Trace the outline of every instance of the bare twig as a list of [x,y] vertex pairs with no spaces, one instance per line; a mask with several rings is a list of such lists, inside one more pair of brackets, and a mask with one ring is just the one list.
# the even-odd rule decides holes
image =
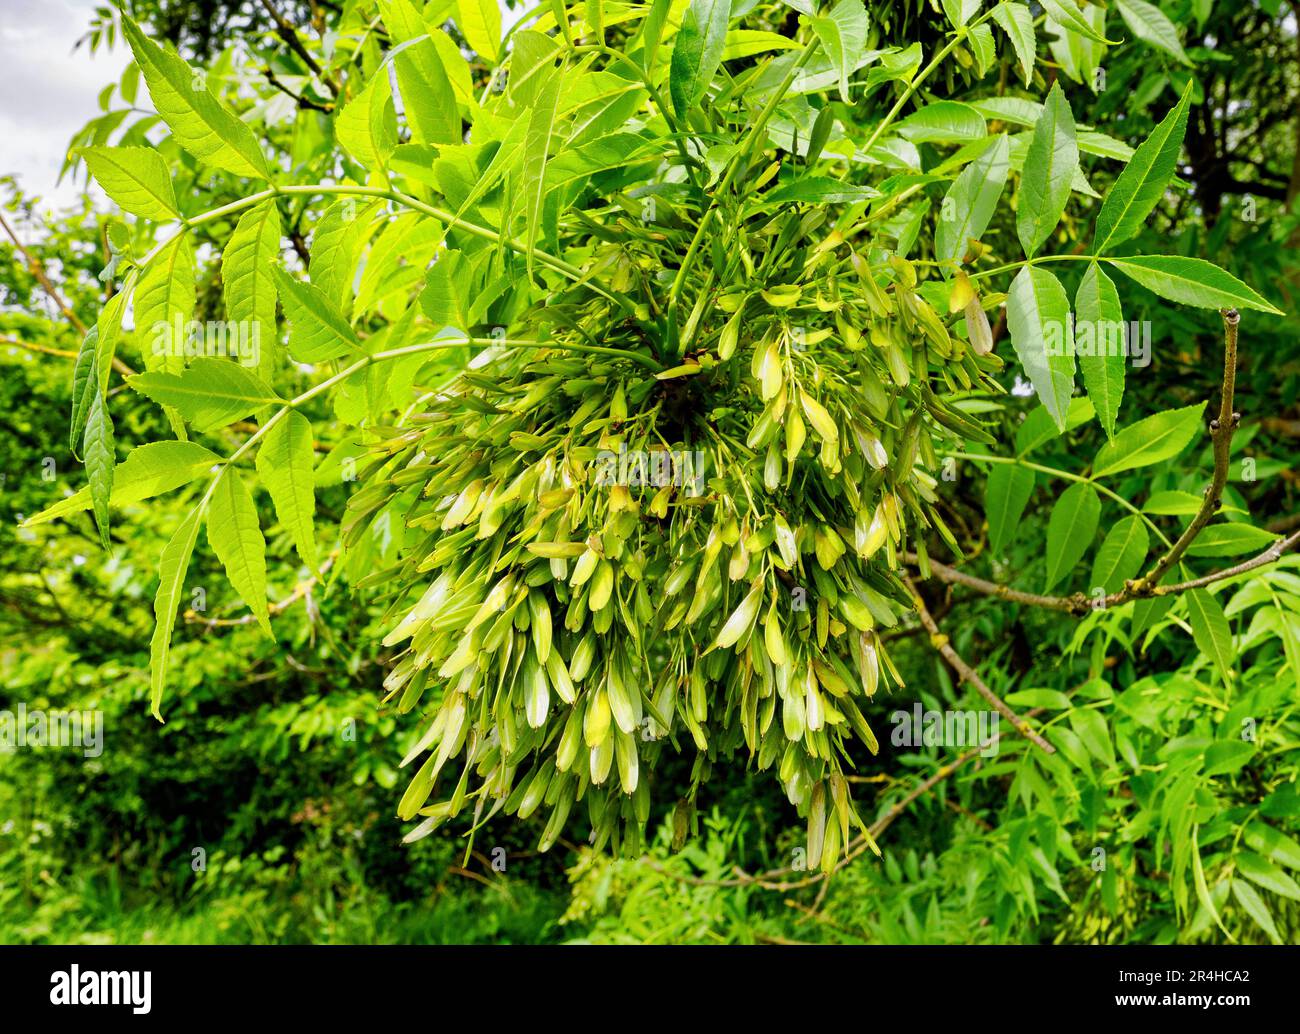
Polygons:
[[316,76],[327,86],[336,98],[340,95],[339,85],[327,75],[299,38],[295,29],[280,13],[270,0],[261,0],[263,6],[270,15],[276,26],[276,32],[312,72]]
[[[257,618],[251,612],[236,618],[225,619],[217,618],[206,618],[191,610],[185,610],[184,619],[187,623],[201,624],[208,628],[243,626],[254,622]],[[269,605],[269,614],[274,616],[286,610],[299,600],[307,596],[320,579],[313,575],[297,584],[290,595],[279,601]],[[331,567],[337,554],[333,553],[320,564],[320,575],[323,576]]]
[[16,347],[30,352],[50,355],[70,359],[77,359],[78,352],[56,348],[49,346],[26,342],[6,336],[0,336],[0,344]]
[[330,113],[334,110],[332,105],[323,105],[293,91],[289,87],[279,80],[270,68],[266,67],[262,72],[270,85],[294,100],[301,108],[314,110],[326,113]]
[[1241,415],[1233,410],[1234,401],[1238,335],[1240,315],[1234,308],[1222,312],[1225,337],[1224,369],[1219,417],[1210,424],[1214,458],[1214,473],[1199,510],[1178,540],[1147,574],[1125,586],[1125,590],[1138,597],[1150,595],[1168,571],[1179,561],[1196,538],[1220,508],[1222,495],[1229,474],[1231,441]]
[[[1009,601],[1049,609],[1073,612],[1080,601],[1073,597],[1050,596],[1017,590],[1005,585],[971,575],[933,559],[927,558],[931,576],[950,584],[958,584],[986,595],[994,596]],[[915,566],[918,562],[917,554],[907,551],[903,556],[907,563]],[[1086,610],[1089,600],[1083,595],[1082,602]]]
[[[1225,333],[1224,370],[1219,417],[1209,424],[1214,456],[1214,473],[1198,512],[1179,538],[1145,576],[1127,582],[1121,590],[1098,599],[1081,592],[1068,596],[1052,596],[1026,592],[974,576],[934,560],[928,560],[931,576],[950,584],[959,584],[983,594],[1014,602],[1083,616],[1096,609],[1121,605],[1136,599],[1174,595],[1230,578],[1274,562],[1300,542],[1300,533],[1278,540],[1260,554],[1240,564],[1176,584],[1160,585],[1161,580],[1182,558],[1219,509],[1229,473],[1231,440],[1241,416],[1233,409],[1240,314],[1235,310],[1224,310],[1222,314]],[[1276,530],[1288,530],[1300,522],[1300,514],[1276,522]],[[914,565],[918,563],[917,554],[905,553],[905,561]]]
[[929,633],[931,643],[962,680],[974,688],[1005,718],[1024,736],[1047,754],[1055,753],[1055,748],[1032,728],[989,688],[976,671],[961,658],[952,647],[947,636],[942,633],[913,582],[909,579],[904,580],[913,594],[919,619]]
[[29,252],[19,239],[4,217],[0,214],[0,224],[26,260],[30,270],[40,283],[43,289],[64,315],[83,336],[87,331],[87,327],[73,311],[48,278],[40,261]]

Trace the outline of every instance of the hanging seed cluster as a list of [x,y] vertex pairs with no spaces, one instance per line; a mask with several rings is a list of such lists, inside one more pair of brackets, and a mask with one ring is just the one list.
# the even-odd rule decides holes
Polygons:
[[[861,822],[843,774],[853,740],[878,749],[862,707],[883,685],[902,683],[877,634],[912,605],[897,571],[903,549],[920,550],[930,530],[957,546],[934,508],[935,436],[986,437],[940,396],[992,384],[987,321],[968,284],[955,288],[950,312],[965,310],[967,338],[958,337],[919,292],[913,267],[896,259],[873,270],[834,233],[805,260],[804,282],[714,291],[712,316],[694,321],[697,346],[658,375],[621,358],[553,349],[508,353],[461,377],[414,423],[383,442],[367,487],[352,497],[344,537],[359,535],[380,508],[397,506],[412,530],[401,565],[370,578],[393,594],[386,644],[403,650],[384,684],[398,711],[423,714],[422,733],[405,759],[416,771],[398,807],[416,839],[455,817],[475,827],[497,811],[539,821],[543,851],[571,825],[589,828],[596,848],[639,850],[656,801],[654,772],[664,752],[694,755],[691,785],[674,815],[679,841],[685,834],[695,792],[717,764],[749,764],[775,771],[790,801],[807,820],[807,864],[831,866]],[[578,332],[555,343],[592,340]]]

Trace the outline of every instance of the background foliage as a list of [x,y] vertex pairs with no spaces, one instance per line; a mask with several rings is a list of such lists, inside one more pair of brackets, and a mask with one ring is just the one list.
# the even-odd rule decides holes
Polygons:
[[[955,647],[1014,708],[1036,714],[1059,753],[1040,756],[1004,730],[1003,751],[989,760],[940,746],[901,751],[885,743],[891,709],[980,707],[910,620],[883,635],[906,686],[871,702],[881,755],[857,754],[852,792],[884,855],[861,854],[827,882],[787,871],[806,829],[777,784],[760,774],[719,766],[696,801],[696,834],[675,851],[671,815],[655,814],[645,855],[617,859],[567,841],[538,856],[544,813],[524,823],[495,817],[475,838],[471,855],[450,829],[405,846],[394,809],[412,729],[380,704],[392,652],[382,647],[382,607],[350,586],[366,568],[314,582],[263,500],[278,645],[257,631],[210,552],[197,551],[187,585],[207,588],[208,610],[181,608],[163,726],[149,715],[156,559],[192,496],[161,496],[115,509],[107,553],[90,513],[24,530],[18,522],[86,483],[66,444],[74,356],[114,289],[98,276],[116,253],[142,255],[153,242],[134,219],[90,209],[49,217],[10,181],[3,214],[25,246],[0,236],[0,466],[6,519],[0,525],[0,707],[102,709],[107,736],[102,757],[35,749],[0,755],[0,938],[9,941],[748,941],[1005,942],[1292,941],[1300,937],[1297,674],[1300,580],[1293,557],[1214,589],[1207,618],[1187,596],[1172,605],[1126,604],[1076,619],[930,581],[922,592]],[[925,101],[1045,97],[1059,81],[1077,122],[1135,148],[1188,96],[1187,130],[1178,177],[1125,252],[1212,259],[1286,311],[1297,311],[1300,57],[1294,7],[1207,1],[1129,2],[1078,7],[1118,43],[1110,46],[1047,25],[1056,4],[1029,5],[1038,29],[1037,61],[1025,87],[1020,56],[998,29],[995,58],[983,76],[965,47],[926,83]],[[193,4],[130,3],[129,13],[175,44],[298,182],[363,171],[335,145],[335,87],[356,93],[381,50],[355,45],[376,22],[372,4]],[[1080,398],[1065,434],[1026,435],[1024,419],[1038,404],[1027,391],[982,414],[999,445],[967,449],[1036,463],[1020,515],[995,507],[999,464],[962,459],[941,492],[942,512],[975,574],[1039,592],[1051,578],[1050,515],[1108,438]],[[1243,413],[1224,501],[1227,520],[1284,534],[1296,528],[1297,323],[1248,311],[1234,406]],[[1124,316],[1151,322],[1153,366],[1130,371],[1119,425],[1192,406],[1217,414],[1223,344],[1219,317],[1123,284]],[[104,111],[71,144],[151,145],[165,160],[186,213],[210,210],[246,193],[238,179],[197,162],[164,133],[134,67],[103,95]],[[1214,466],[1208,440],[1198,435],[1170,459],[1107,477],[1093,549],[1055,591],[1086,590],[1097,544],[1138,502],[1172,536],[1187,511],[1150,509],[1155,493],[1200,494]],[[318,522],[334,528],[345,518],[351,487],[337,471],[356,450],[355,404],[321,397],[306,409],[316,431]],[[927,60],[951,38],[953,3],[867,3],[870,49],[919,47]],[[892,186],[917,189],[882,229],[919,263],[935,258],[934,220],[955,169]],[[167,415],[114,378],[111,399],[117,452],[170,436]],[[234,219],[194,228],[199,317],[224,315],[221,259]],[[306,264],[330,202],[289,201],[286,266]],[[871,130],[904,88],[888,78],[835,103],[842,122]],[[1053,254],[1087,253],[1097,206],[1076,194],[1049,246]],[[802,6],[746,5],[765,30],[795,36]],[[1084,156],[1085,175],[1100,195],[1114,179],[1127,152]],[[423,15],[470,48],[464,10],[433,2]],[[87,46],[123,46],[119,17],[106,9],[88,30]],[[1014,247],[1017,212],[1002,205],[984,238]],[[953,140],[916,143],[927,173],[953,154]],[[1231,545],[1192,561],[1199,574],[1250,554]],[[451,353],[410,376],[431,384],[466,357]],[[492,62],[468,50],[475,94],[487,89]],[[988,108],[991,125],[1023,133],[1015,107]],[[993,334],[1015,373],[1004,318],[994,311]],[[690,763],[663,769],[664,784],[686,786]],[[239,434],[216,431],[227,455]],[[84,174],[70,148],[68,175]]]

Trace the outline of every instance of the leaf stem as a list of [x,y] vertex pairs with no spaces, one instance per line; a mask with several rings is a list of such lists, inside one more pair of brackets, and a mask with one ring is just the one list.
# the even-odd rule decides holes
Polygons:
[[1072,254],[1055,255],[1053,256],[1045,255],[1009,263],[990,269],[971,274],[970,279],[977,280],[1029,266],[1035,266],[1044,263],[1074,261],[1100,261],[1103,257],[1090,254],[1076,255]]

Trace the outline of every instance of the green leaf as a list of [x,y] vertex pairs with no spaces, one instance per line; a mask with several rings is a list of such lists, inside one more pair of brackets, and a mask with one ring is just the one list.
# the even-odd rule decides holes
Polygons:
[[160,404],[175,407],[196,430],[206,431],[225,426],[254,412],[264,406],[284,401],[256,375],[227,359],[199,358],[179,375],[161,372],[143,373],[127,379],[132,387]]
[[383,169],[397,142],[396,116],[387,78],[387,68],[374,75],[361,92],[338,113],[335,122],[335,134],[338,141],[363,167],[373,172]]
[[1203,774],[1207,776],[1214,776],[1238,771],[1257,753],[1254,743],[1238,740],[1226,740],[1213,742],[1205,751]]
[[364,265],[355,301],[354,313],[364,314],[373,310],[383,298],[400,292],[405,299],[411,287],[422,281],[442,238],[442,225],[418,212],[406,212],[389,221],[371,246]]
[[1159,515],[1184,516],[1193,515],[1199,511],[1204,497],[1189,492],[1170,490],[1153,493],[1142,507],[1144,512]]
[[1199,651],[1216,665],[1226,683],[1230,683],[1235,652],[1231,632],[1221,604],[1206,589],[1191,589],[1186,594],[1189,617],[1195,643]]
[[1113,45],[1122,41],[1107,39],[1094,28],[1077,5],[1076,0],[1040,0],[1041,5],[1049,17],[1059,25],[1092,41]]
[[954,27],[960,28],[968,24],[980,8],[982,0],[942,0],[944,12]]
[[983,116],[971,105],[954,101],[934,101],[899,122],[896,128],[897,134],[916,144],[928,142],[953,143],[981,140],[987,135],[987,123]]
[[1048,592],[1070,572],[1086,552],[1094,539],[1099,521],[1101,506],[1097,491],[1087,482],[1076,482],[1063,492],[1052,509],[1047,530],[1047,546],[1046,583],[1044,591]]
[[849,80],[866,45],[868,26],[867,14],[862,0],[840,0],[826,16],[813,18],[811,24],[827,56],[838,72],[841,99],[846,103],[851,103],[848,90]]
[[112,491],[115,465],[114,433],[104,394],[96,392],[91,400],[84,440],[85,464],[89,481],[95,521],[100,533],[103,549],[109,549],[109,502]]
[[237,470],[228,468],[218,480],[211,495],[207,523],[208,540],[215,554],[221,562],[233,587],[254,614],[260,627],[268,636],[272,636],[266,594],[265,544],[253,500]]
[[1083,382],[1107,437],[1114,438],[1115,425],[1124,391],[1126,367],[1123,318],[1118,292],[1109,278],[1095,262],[1089,264],[1076,295],[1075,346]]
[[688,110],[702,99],[722,60],[732,0],[691,0],[674,43],[670,64],[669,86],[671,101],[678,118],[684,119]]
[[1188,556],[1222,557],[1261,552],[1277,540],[1278,536],[1264,529],[1238,522],[1211,525],[1203,529],[1188,549]]
[[1204,407],[1198,404],[1179,409],[1158,413],[1124,429],[1100,448],[1093,462],[1093,477],[1103,477],[1126,470],[1152,465],[1177,456],[1192,440],[1200,429]]
[[468,332],[472,323],[470,312],[472,305],[471,288],[472,274],[467,262],[460,252],[447,250],[442,252],[428,270],[426,276],[426,285],[419,298],[421,308],[439,328],[451,327]]
[[530,114],[524,154],[523,182],[526,225],[526,260],[528,275],[532,278],[535,250],[541,227],[546,165],[551,151],[551,140],[554,127],[560,87],[564,80],[564,68],[550,70],[539,88]]
[[1084,708],[1078,708],[1068,713],[1068,719],[1072,728],[1089,752],[1098,760],[1108,767],[1113,766],[1115,759],[1112,744],[1105,719],[1095,710]]
[[1036,43],[1033,16],[1026,5],[1003,0],[992,12],[992,18],[1008,37],[1015,52],[1020,68],[1022,79],[1026,87],[1031,83],[1036,52]]
[[362,352],[361,344],[350,325],[335,306],[317,286],[299,281],[280,267],[275,266],[273,273],[291,330],[288,347],[293,358],[299,362],[318,363],[337,358],[351,352]]
[[123,16],[123,31],[144,77],[155,108],[171,130],[178,144],[199,160],[237,176],[267,180],[271,179],[270,168],[251,128],[217,100],[205,87],[203,76],[172,51],[163,49],[149,39],[131,18]]
[[878,191],[868,187],[846,183],[834,177],[805,176],[777,187],[763,196],[761,200],[764,205],[797,202],[816,204],[853,203],[878,196]]
[[180,234],[157,255],[142,276],[134,296],[134,314],[137,331],[149,340],[140,342],[146,369],[178,372],[185,367],[185,349],[189,322],[193,317],[196,304],[196,275],[193,251],[186,234]]
[[1169,18],[1157,7],[1142,0],[1115,0],[1121,16],[1135,36],[1147,43],[1169,54],[1182,63],[1189,66],[1193,63],[1188,58],[1179,40],[1177,30]]
[[1104,259],[1112,266],[1158,295],[1169,300],[1202,308],[1247,308],[1277,315],[1285,314],[1239,280],[1217,266],[1202,259],[1176,256],[1138,256]]
[[1056,227],[1067,203],[1078,167],[1078,152],[1073,115],[1058,81],[1054,83],[1035,127],[1024,163],[1017,214],[1017,233],[1026,256],[1031,258]]
[[1094,559],[1091,582],[1091,586],[1103,588],[1107,594],[1119,591],[1127,580],[1136,576],[1141,569],[1149,548],[1149,536],[1144,520],[1136,515],[1129,515],[1119,520],[1107,534]]
[[223,251],[221,269],[227,320],[249,327],[250,340],[257,342],[257,372],[266,383],[273,385],[280,357],[276,318],[276,285],[274,270],[280,256],[281,228],[280,218],[274,201],[268,201],[251,209],[241,217]]
[[312,233],[308,271],[310,281],[337,309],[345,319],[349,313],[358,260],[372,208],[369,204],[360,210],[355,198],[344,198],[330,206],[317,223]]
[[727,34],[723,57],[724,62],[758,55],[776,50],[796,49],[800,46],[798,41],[774,32],[763,30],[741,29],[730,29]]
[[[509,74],[508,96],[517,109],[530,109],[534,104],[540,87],[557,66],[560,51],[553,39],[544,33],[529,29],[517,33],[512,37]],[[577,83],[590,86],[588,81],[580,77]]]
[[1226,934],[1226,930],[1208,888],[1205,878],[1198,840],[1199,827],[1193,827],[1191,835],[1191,858],[1193,869],[1194,884],[1198,900],[1219,927]]
[[1009,140],[1005,134],[999,134],[985,151],[959,174],[944,197],[936,230],[935,259],[942,263],[960,261],[968,250],[970,241],[980,239],[992,218],[1009,172]]
[[664,28],[673,5],[673,0],[653,0],[647,7],[641,35],[643,46],[642,67],[648,79],[653,71]]
[[1007,322],[1013,346],[1038,396],[1059,428],[1064,430],[1073,389],[1075,362],[1070,334],[1069,301],[1063,287],[1053,274],[1043,268],[1024,266],[1012,283],[1007,300]]
[[75,361],[72,394],[72,406],[69,435],[69,450],[77,456],[77,443],[83,438],[85,424],[92,400],[97,393],[98,381],[95,370],[98,335],[97,326],[91,326],[84,336]]
[[456,0],[456,23],[471,48],[481,56],[495,62],[500,58],[501,24],[501,12],[496,0]]
[[1049,411],[1043,406],[1038,406],[1029,413],[1016,431],[1016,453],[1022,458],[1033,450],[1066,432],[1089,422],[1095,415],[1093,403],[1087,397],[1076,397],[1071,399],[1064,428],[1058,427]]
[[428,30],[411,0],[381,0],[380,13],[394,43],[392,58],[406,119],[416,142],[430,144],[459,144],[463,142],[462,125],[454,89],[435,44],[428,37]]
[[1300,869],[1300,844],[1261,821],[1253,821],[1244,829],[1243,838],[1246,844],[1256,851],[1270,858],[1274,861],[1293,869]]
[[1233,879],[1231,886],[1233,894],[1246,912],[1264,931],[1272,942],[1279,945],[1283,943],[1270,912],[1256,890],[1249,884],[1240,879]]
[[1013,692],[1006,695],[1006,700],[1011,706],[1029,708],[1046,708],[1060,710],[1069,710],[1072,705],[1069,697],[1060,691],[1044,688],[1030,688]]
[[587,24],[590,26],[596,39],[602,42],[604,38],[604,10],[602,0],[585,0],[584,5]]
[[160,705],[170,665],[170,646],[177,608],[182,598],[185,577],[205,507],[200,504],[190,511],[178,527],[162,551],[159,568],[159,585],[154,602],[155,626],[150,645],[150,667],[151,709],[154,717],[161,721]]
[[91,173],[110,198],[126,212],[159,222],[174,219],[180,216],[166,162],[156,150],[143,147],[118,147],[91,146],[75,149],[74,154],[84,157]]
[[[114,470],[110,503],[119,507],[167,492],[190,482],[201,472],[221,462],[220,457],[194,442],[166,440],[137,446]],[[25,520],[22,526],[29,527],[91,508],[93,504],[89,488],[85,488]]]
[[[1234,862],[1238,871],[1254,883],[1268,891],[1296,900],[1300,900],[1300,885],[1288,874],[1266,859],[1250,851],[1239,851],[1234,857]],[[1235,744],[1232,746],[1244,746],[1253,750],[1252,744]]]
[[997,55],[992,29],[986,24],[979,24],[971,27],[967,38],[967,42],[974,58],[978,75],[982,78],[995,63]]
[[288,410],[286,417],[268,431],[257,453],[256,467],[261,480],[271,497],[280,523],[289,533],[300,557],[313,573],[319,575],[319,565],[314,526],[315,503],[313,478],[314,456],[312,428],[307,418],[295,410]]
[[94,365],[97,376],[99,393],[106,396],[114,358],[123,333],[122,324],[124,303],[131,293],[124,288],[107,301],[98,314],[96,323],[97,335],[95,361]]
[[1139,230],[1164,193],[1176,170],[1178,156],[1185,133],[1193,84],[1190,79],[1179,102],[1155,128],[1150,135],[1137,149],[1106,195],[1097,219],[1094,250],[1098,254],[1133,237]]
[[1026,506],[1034,488],[1035,476],[1034,471],[1016,464],[995,464],[989,471],[986,487],[986,512],[989,529],[989,543],[991,552],[998,554],[1015,539]]

